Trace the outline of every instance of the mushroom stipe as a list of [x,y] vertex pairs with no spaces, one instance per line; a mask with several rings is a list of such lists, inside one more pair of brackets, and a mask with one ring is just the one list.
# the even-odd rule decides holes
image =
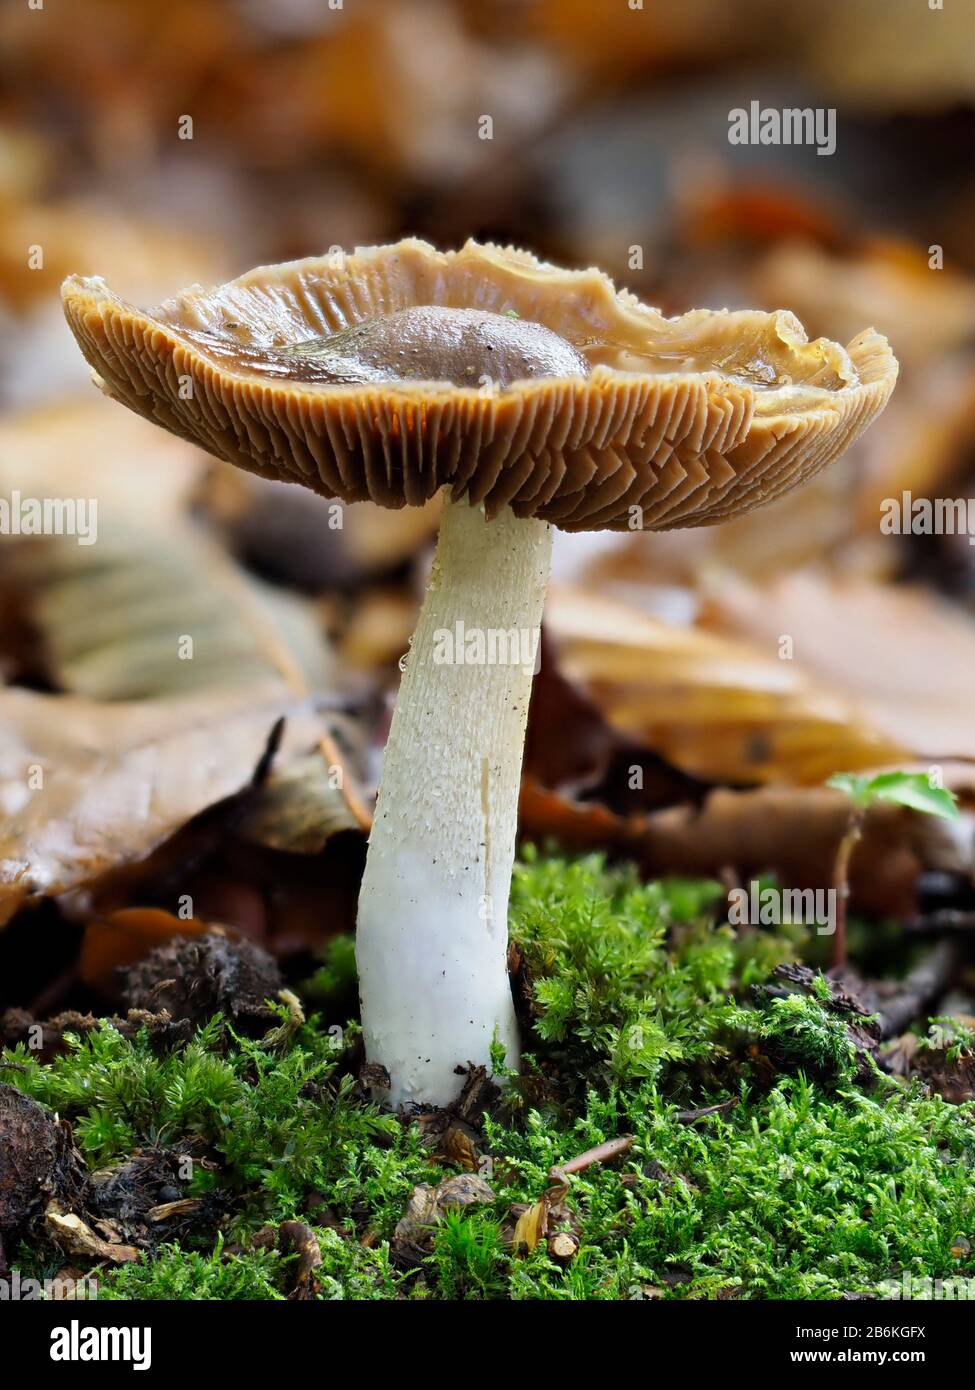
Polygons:
[[[510,248],[477,245],[444,254],[412,238],[397,244],[257,269],[217,289],[190,288],[148,313],[127,306],[101,279],[70,278],[62,289],[67,319],[104,392],[219,457],[263,476],[301,483],[328,497],[395,507],[420,504],[448,488],[430,584],[408,657],[388,743],[359,905],[357,954],[367,1057],[391,1083],[379,1089],[389,1105],[448,1104],[457,1096],[467,1064],[487,1065],[495,1042],[515,1066],[519,1043],[506,970],[507,916],[524,733],[554,525],[566,530],[674,528],[715,524],[774,500],[830,464],[883,408],[896,381],[897,364],[884,337],[868,328],[844,348],[823,338],[811,343],[791,313],[697,311],[669,320],[595,271],[564,271]],[[475,643],[452,642],[460,626]]]

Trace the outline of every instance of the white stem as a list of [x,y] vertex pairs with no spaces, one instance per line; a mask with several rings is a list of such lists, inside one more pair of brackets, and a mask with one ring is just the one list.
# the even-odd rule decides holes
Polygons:
[[359,900],[356,950],[367,1060],[385,1067],[392,1079],[387,1103],[447,1105],[464,1084],[456,1069],[471,1063],[489,1065],[492,1038],[502,1042],[509,1064],[518,1061],[518,1037],[507,971],[507,909],[514,855],[524,735],[551,551],[551,527],[542,521],[517,519],[507,510],[490,522],[467,502],[445,502],[437,549],[427,593],[412,642],[385,752],[381,784]]

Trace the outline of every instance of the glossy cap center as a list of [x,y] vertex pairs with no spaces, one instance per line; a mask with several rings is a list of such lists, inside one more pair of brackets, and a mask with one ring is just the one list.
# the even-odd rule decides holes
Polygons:
[[528,378],[589,376],[590,364],[566,339],[538,323],[503,314],[443,306],[429,305],[412,307],[363,322],[329,336],[300,343],[287,350],[288,374],[292,379],[358,384],[398,381],[447,381],[459,386],[480,386],[486,378],[501,388]]

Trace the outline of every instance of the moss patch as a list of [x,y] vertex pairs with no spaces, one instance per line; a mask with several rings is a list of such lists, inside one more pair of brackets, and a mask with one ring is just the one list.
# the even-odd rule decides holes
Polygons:
[[[832,1298],[875,1289],[904,1270],[931,1277],[975,1274],[967,1242],[975,1226],[974,1111],[878,1076],[867,1090],[857,1083],[854,1050],[824,991],[778,998],[753,992],[804,945],[798,927],[738,934],[715,920],[721,893],[712,883],[641,884],[628,870],[610,870],[596,857],[571,862],[531,856],[517,868],[510,924],[522,960],[517,982],[526,1025],[526,1062],[476,1136],[477,1167],[495,1199],[446,1216],[417,1261],[399,1259],[393,1235],[415,1186],[461,1171],[424,1138],[423,1126],[402,1123],[367,1104],[352,1072],[356,1027],[334,1011],[347,1000],[353,963],[348,941],[337,942],[306,996],[322,1008],[280,1048],[238,1036],[225,1020],[213,1019],[188,1044],[160,1053],[146,1034],[129,1041],[107,1025],[44,1065],[22,1047],[4,1055],[18,1065],[1,1076],[72,1122],[79,1147],[92,1168],[111,1166],[138,1149],[165,1147],[190,1158],[183,1196],[209,1195],[215,1219],[147,1252],[141,1263],[101,1273],[103,1298],[280,1298],[291,1290],[294,1258],[254,1239],[264,1227],[296,1217],[313,1227],[321,1252],[316,1295],[324,1299],[435,1299]],[[512,1205],[537,1203],[550,1183],[550,1168],[601,1142],[627,1133],[634,1141],[624,1157],[573,1177],[564,1204],[580,1246],[567,1267],[551,1259],[544,1241],[526,1256],[512,1252]],[[30,1233],[11,1254],[27,1273],[57,1269],[59,1254]],[[681,1111],[729,1101],[733,1108],[696,1120]]]

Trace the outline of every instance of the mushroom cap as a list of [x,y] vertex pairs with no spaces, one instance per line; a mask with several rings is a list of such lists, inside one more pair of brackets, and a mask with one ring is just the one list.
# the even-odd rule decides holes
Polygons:
[[[565,530],[664,529],[714,524],[774,500],[830,464],[883,408],[896,381],[897,364],[885,338],[868,328],[844,348],[823,338],[811,343],[791,312],[696,310],[672,319],[645,305],[597,270],[563,271],[522,251],[468,242],[460,251],[444,253],[417,239],[259,268],[213,290],[193,286],[149,312],[128,306],[99,278],[70,277],[61,290],[67,319],[103,390],[139,413],[223,459],[266,477],[301,483],[328,497],[394,507],[423,503],[444,486],[493,514],[508,504],[518,516],[542,518]],[[441,306],[524,320],[564,339],[570,360],[584,359],[589,374],[538,375],[499,386],[478,376],[468,385],[396,375],[391,362],[388,380],[308,380],[321,340],[370,322],[422,306]]]

